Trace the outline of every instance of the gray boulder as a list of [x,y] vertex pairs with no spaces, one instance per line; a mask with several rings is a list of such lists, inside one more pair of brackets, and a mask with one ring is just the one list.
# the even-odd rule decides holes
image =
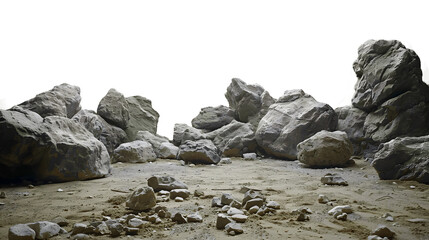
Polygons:
[[353,152],[353,148],[351,143],[348,138],[346,133],[341,131],[330,132],[323,130],[305,140],[297,145],[298,159],[301,163],[305,164],[310,167],[341,167],[347,165]]
[[130,115],[128,103],[125,98],[123,94],[112,88],[108,92],[101,100],[99,104],[96,112],[108,122],[115,126],[119,127],[122,129],[126,129],[127,126],[130,119]]
[[203,139],[205,140],[190,141],[190,140],[185,141],[179,148],[178,158],[183,160],[186,162],[198,163],[209,164],[217,164],[220,160],[220,156],[217,148],[212,141]]
[[121,144],[119,147],[114,150],[112,157],[112,162],[124,162],[139,163],[143,163],[149,161],[154,161],[157,157],[155,153],[151,144],[145,141],[137,140],[135,141]]
[[111,155],[116,148],[122,143],[126,141],[126,135],[125,131],[118,127],[111,125],[104,120],[101,116],[97,115],[94,111],[90,110],[82,110],[75,114],[72,119],[77,121],[85,127],[89,131],[94,135],[94,137],[101,141],[106,147],[110,155]]
[[367,144],[365,136],[364,127],[365,120],[368,114],[360,109],[349,106],[344,106],[346,107],[341,107],[334,109],[338,116],[338,123],[337,130],[341,131],[346,132],[350,141],[352,142],[354,150],[354,154],[357,155],[361,154],[364,149],[366,149],[366,144]]
[[414,180],[422,183],[429,184],[429,160],[427,157],[429,154],[429,136],[423,136],[421,137],[410,137],[396,138],[386,143],[380,145],[379,151],[376,152],[372,165],[376,170],[381,180],[382,179],[387,179]]
[[257,149],[257,145],[254,132],[250,123],[244,123],[238,122],[234,120],[230,123],[216,130],[206,134],[206,138],[212,140],[213,142],[223,155],[229,157],[241,157],[244,153],[253,152]]
[[9,228],[8,235],[8,239],[11,240],[34,240],[36,236],[36,235],[35,231],[26,224],[18,224]]
[[61,230],[62,230],[60,226],[58,224],[46,221],[42,221],[33,223],[26,224],[35,231],[36,235],[36,239],[47,239],[57,235],[60,234]]
[[205,139],[205,134],[200,130],[193,127],[189,126],[186,124],[175,124],[174,129],[173,140],[173,144],[177,146],[179,146],[185,142],[186,140],[197,141],[195,140]]
[[148,182],[148,186],[153,188],[154,192],[158,192],[162,190],[170,191],[174,189],[188,189],[187,185],[175,179],[174,177],[170,176],[164,176],[154,175],[147,180]]
[[192,125],[194,128],[207,130],[212,131],[230,123],[234,118],[235,112],[228,107],[220,105],[222,106],[202,108],[199,114],[192,121]]
[[126,203],[126,207],[136,211],[142,211],[150,209],[156,205],[156,197],[154,192],[152,188],[150,187],[141,187],[136,190],[130,195],[128,197]]
[[81,109],[80,102],[81,102],[80,89],[81,88],[64,83],[63,84],[56,86],[51,90],[41,93],[37,95],[33,98],[18,105],[24,109],[30,110],[37,113],[42,117],[53,116],[58,116],[70,118],[74,116]]
[[169,142],[162,142],[158,150],[158,157],[162,159],[176,159],[179,149],[178,147]]
[[154,151],[158,158],[169,159],[175,159],[179,148],[171,143],[170,143],[168,138],[161,136],[150,133],[152,132],[146,131],[138,131],[136,138],[136,140],[141,140],[149,142],[153,147]]
[[307,94],[302,90],[291,90],[285,92],[283,96],[274,104],[271,105],[266,115],[261,120],[256,131],[255,135],[258,145],[263,148],[266,153],[277,158],[293,160],[297,158],[297,151],[296,147],[299,143],[322,130],[326,130],[330,131],[335,130],[338,120],[337,115],[333,109],[327,104],[317,102],[314,98]]
[[1,177],[7,179],[29,178],[44,181],[51,181],[55,182],[81,180],[103,177],[110,173],[110,158],[105,146],[80,124],[73,120],[63,117],[51,116],[44,119],[34,112],[19,107],[15,107],[10,110],[0,110],[0,132],[2,132],[0,139],[0,161]]
[[128,126],[126,130],[128,136],[128,140],[131,141],[135,140],[136,134],[137,136],[138,131],[147,131],[155,135],[157,131],[157,127],[159,116],[158,112],[152,108],[152,103],[149,99],[139,96],[134,96],[126,98],[126,102],[128,103],[130,115],[130,118]]

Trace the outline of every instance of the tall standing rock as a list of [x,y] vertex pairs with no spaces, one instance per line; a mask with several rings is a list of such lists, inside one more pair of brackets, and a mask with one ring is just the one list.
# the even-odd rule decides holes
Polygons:
[[317,102],[314,98],[307,94],[302,90],[291,90],[285,92],[276,103],[271,105],[267,113],[260,121],[255,135],[257,143],[261,147],[270,155],[283,159],[293,160],[297,158],[297,151],[296,147],[299,143],[322,130],[334,131],[337,125],[338,117],[334,110],[327,104]]
[[97,113],[107,121],[113,125],[118,127],[122,129],[126,129],[128,125],[130,118],[128,103],[125,98],[123,94],[112,88],[108,92],[101,100],[99,104],[97,109]]
[[212,131],[230,123],[234,118],[235,114],[233,110],[228,107],[220,105],[222,106],[202,108],[199,114],[192,121],[192,125],[194,128]]
[[139,96],[126,97],[126,101],[129,107],[130,118],[128,126],[126,129],[126,132],[128,136],[128,141],[134,141],[138,131],[147,131],[155,135],[157,131],[157,127],[159,116],[158,112],[153,109],[151,101],[149,99]]
[[18,105],[24,109],[27,109],[37,113],[42,117],[53,116],[58,116],[70,118],[74,116],[81,109],[80,102],[81,102],[80,89],[81,88],[64,83],[63,84],[56,86],[51,90],[41,93],[37,95],[33,98]]

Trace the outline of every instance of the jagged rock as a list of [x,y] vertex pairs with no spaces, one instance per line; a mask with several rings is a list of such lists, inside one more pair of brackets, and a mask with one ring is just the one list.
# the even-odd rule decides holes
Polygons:
[[148,161],[152,161],[156,160],[156,155],[151,144],[145,141],[137,140],[135,141],[121,144],[119,147],[114,150],[112,157],[112,162],[122,162],[143,163]]
[[258,198],[263,200],[264,202],[266,198],[265,197],[260,191],[256,191],[256,190],[251,189],[247,191],[246,191],[243,198],[242,205],[245,206],[245,205],[249,200]]
[[232,164],[232,162],[231,158],[221,158],[220,162],[218,163],[221,164]]
[[329,185],[333,185],[348,186],[348,182],[345,180],[340,176],[336,174],[327,173],[327,174],[322,177],[321,179],[321,183]]
[[47,239],[57,235],[60,234],[61,230],[61,228],[58,224],[46,221],[42,221],[38,222],[26,224],[33,229],[36,234],[36,239]]
[[216,146],[221,151],[222,155],[229,157],[241,157],[243,153],[253,152],[257,149],[257,144],[255,139],[255,135],[251,125],[248,123],[242,123],[234,120],[226,125],[205,135],[205,138],[211,139]]
[[372,165],[376,170],[381,180],[382,179],[390,179],[413,180],[423,183],[429,184],[429,161],[427,157],[429,154],[429,136],[423,136],[421,137],[412,137],[396,138],[388,142],[381,145],[378,151],[375,155]]
[[103,177],[110,172],[110,160],[109,155],[104,145],[82,126],[73,120],[67,118],[55,116],[50,116],[43,119],[37,113],[17,107],[7,110],[0,110],[0,144],[2,147],[0,150],[0,178],[16,180],[20,178],[25,178],[56,182],[65,181],[82,180]]
[[214,207],[221,207],[223,206],[221,202],[221,198],[217,197],[213,197],[212,199],[211,206]]
[[260,209],[264,204],[264,199],[260,198],[252,198],[254,199],[249,199],[244,205],[244,209],[248,210],[254,206],[258,206]]
[[395,233],[387,227],[383,225],[381,225],[376,228],[376,229],[371,232],[371,235],[376,235],[380,237],[386,237],[390,239],[392,239],[394,237]]
[[130,115],[130,119],[126,132],[128,136],[128,140],[131,141],[135,140],[137,135],[138,131],[147,131],[155,135],[157,131],[157,126],[159,117],[159,113],[154,109],[153,109],[151,100],[148,99],[141,96],[134,96],[126,98],[126,102],[128,103]]
[[130,119],[130,115],[128,103],[125,98],[123,94],[112,88],[108,92],[101,100],[98,106],[97,110],[97,114],[99,115],[108,122],[115,126],[116,126],[122,129],[126,129],[128,125]]
[[233,222],[229,223],[225,226],[226,233],[227,232],[228,234],[232,234],[230,233],[233,232],[233,235],[238,234],[242,234],[244,232],[242,226],[241,228],[241,224]]
[[234,116],[235,114],[233,110],[223,105],[215,107],[210,107],[202,108],[199,114],[192,121],[192,125],[194,128],[212,131],[230,123],[230,122],[234,120]]
[[234,200],[231,194],[227,193],[223,193],[221,196],[221,204],[223,205],[227,205],[231,204]]
[[351,143],[348,138],[346,133],[340,131],[330,132],[323,130],[303,141],[297,145],[298,159],[301,163],[305,164],[310,167],[341,167],[347,165],[353,152],[353,148]]
[[175,124],[174,128],[173,139],[173,144],[177,146],[179,146],[183,144],[186,140],[196,141],[197,140],[204,139],[206,138],[204,133],[200,130],[187,125],[188,124]]
[[175,179],[174,177],[170,176],[164,176],[154,175],[147,180],[148,182],[148,186],[153,188],[155,192],[158,192],[162,190],[170,191],[174,189],[188,189],[187,185]]
[[203,219],[199,213],[198,212],[193,214],[187,215],[187,222],[202,222],[203,220]]
[[180,213],[178,212],[172,217],[172,221],[177,222],[179,224],[187,223],[187,219]]
[[126,207],[127,207],[133,210],[139,211],[143,211],[151,208],[155,206],[156,204],[156,199],[155,194],[152,188],[150,187],[141,187],[136,190],[129,196],[128,197],[126,203]]
[[24,109],[30,110],[37,113],[44,118],[48,116],[57,116],[69,118],[73,117],[81,109],[80,102],[81,102],[80,89],[81,88],[64,83],[63,84],[56,86],[51,90],[41,93],[37,95],[33,98],[18,105]]
[[178,158],[183,160],[187,162],[197,163],[212,164],[217,164],[220,160],[220,156],[217,148],[212,141],[208,140],[201,140],[193,141],[188,140],[181,144],[179,148]]
[[124,226],[122,224],[118,223],[114,223],[110,225],[109,224],[110,235],[113,237],[117,237],[121,235],[121,234],[124,230]]
[[163,142],[160,146],[159,150],[159,154],[158,157],[162,159],[176,159],[178,154],[179,148],[173,144],[169,142]]
[[264,90],[261,86],[257,85],[248,85],[243,81],[237,78],[233,78],[230,85],[228,86],[227,91],[225,95],[229,103],[229,107],[235,111],[237,116],[237,120],[244,122],[249,122],[252,126],[256,127],[261,119],[266,113],[269,106],[275,102],[275,99],[272,98],[267,91]]
[[128,227],[135,228],[142,228],[145,224],[146,226],[148,222],[149,224],[149,222],[142,220],[138,218],[133,218],[128,221]]
[[274,104],[271,105],[267,113],[260,121],[255,135],[258,145],[264,149],[267,154],[283,159],[288,159],[293,160],[297,158],[297,151],[296,146],[301,142],[322,130],[326,130],[330,131],[335,129],[337,125],[337,116],[335,112],[329,105],[317,102],[315,99],[301,90],[291,90],[285,92],[283,96]]
[[230,216],[238,214],[244,214],[244,212],[236,208],[231,207],[227,210],[227,214]]
[[97,115],[94,111],[88,110],[82,110],[75,114],[72,119],[77,121],[80,123],[89,131],[99,140],[105,145],[107,150],[111,155],[115,149],[122,143],[126,141],[126,135],[125,131],[118,127],[111,125],[104,120],[101,116]]
[[36,232],[26,224],[18,224],[9,228],[8,235],[8,239],[11,240],[34,240],[36,236]]
[[170,191],[170,199],[175,199],[176,197],[180,197],[184,199],[189,198],[190,194],[189,190],[185,189],[174,189]]
[[233,222],[233,220],[228,216],[224,214],[218,214],[217,217],[216,224],[216,228],[220,230],[222,230],[226,228],[224,227],[228,224]]
[[105,222],[103,221],[99,221],[101,222],[94,222],[90,224],[94,227],[95,227],[94,233],[98,235],[106,235],[110,234],[110,232],[109,228]]
[[164,158],[162,159],[169,158],[176,158],[177,153],[179,149],[179,148],[175,146],[171,143],[169,142],[168,138],[153,134],[151,132],[147,131],[138,131],[135,139],[137,140],[141,140],[149,142],[152,145],[155,152],[158,158]]

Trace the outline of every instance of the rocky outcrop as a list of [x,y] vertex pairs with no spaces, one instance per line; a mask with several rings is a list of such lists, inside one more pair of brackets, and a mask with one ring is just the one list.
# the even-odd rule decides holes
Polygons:
[[18,105],[24,109],[30,110],[37,113],[42,117],[53,116],[57,116],[70,118],[74,116],[81,108],[80,104],[81,100],[80,92],[80,88],[76,86],[73,86],[65,83],[54,87],[52,90],[38,94],[33,98]]
[[271,97],[269,93],[262,87],[258,85],[248,85],[243,81],[237,78],[233,78],[231,83],[228,87],[225,96],[229,103],[229,107],[235,111],[238,120],[245,123],[250,122],[256,128],[261,118],[265,115],[267,111],[269,106],[275,102],[275,99]]
[[15,107],[9,110],[0,110],[0,132],[2,132],[0,139],[0,164],[1,178],[17,180],[20,179],[36,179],[42,181],[51,181],[58,182],[65,181],[82,180],[103,177],[110,172],[110,158],[105,146],[80,124],[73,120],[64,117],[52,116],[44,118],[34,112],[19,107]]
[[118,127],[122,129],[126,129],[128,125],[130,119],[130,115],[128,103],[125,98],[123,94],[112,88],[108,92],[101,100],[99,104],[97,109],[97,113],[107,121],[113,125]]
[[296,147],[299,143],[322,130],[326,130],[330,131],[335,130],[338,121],[336,112],[327,104],[317,102],[315,99],[301,90],[291,90],[285,92],[283,96],[274,104],[271,105],[267,113],[261,120],[256,131],[255,135],[257,143],[269,155],[283,159],[288,159],[293,160],[297,158],[297,151]]
[[77,121],[85,127],[89,131],[94,135],[94,137],[101,141],[106,147],[110,155],[112,155],[113,151],[122,143],[126,141],[126,135],[125,131],[118,127],[113,126],[106,122],[101,116],[97,115],[94,111],[88,110],[80,110],[72,119]]
[[228,107],[220,105],[222,106],[202,108],[199,114],[192,121],[192,125],[194,128],[201,129],[209,131],[212,131],[217,129],[230,123],[234,118],[235,112]]
[[179,148],[178,158],[183,160],[187,162],[206,164],[217,164],[220,160],[220,156],[217,148],[211,140],[201,139],[203,140],[192,141],[188,140],[183,143]]
[[250,123],[245,123],[239,122],[234,120],[230,123],[214,131],[207,133],[206,136],[207,139],[211,139],[216,146],[224,156],[231,157],[241,157],[244,153],[253,152],[257,149],[257,145],[254,132]]
[[381,180],[382,179],[391,179],[410,180],[414,180],[422,183],[429,184],[429,136],[424,136],[420,137],[412,137],[396,138],[380,146],[379,151],[376,152],[372,165],[376,170]]
[[119,147],[114,150],[112,157],[112,162],[124,162],[139,163],[143,163],[148,161],[152,161],[156,160],[156,155],[151,144],[145,141],[137,140],[135,141],[121,144]]
[[152,146],[154,150],[157,157],[160,158],[167,158],[172,159],[176,158],[177,153],[179,149],[178,147],[169,142],[168,138],[153,134],[148,131],[139,131],[136,136],[136,140],[141,140],[149,142]]
[[353,148],[351,142],[349,141],[346,133],[340,131],[330,132],[323,130],[305,140],[297,145],[298,155],[298,160],[302,163],[310,167],[320,168],[321,167],[341,167],[347,165],[353,152]]
[[188,140],[194,141],[202,139],[205,139],[205,134],[200,130],[193,127],[189,126],[186,124],[175,124],[174,129],[173,140],[173,144],[177,146],[179,146]]
[[149,99],[139,96],[126,97],[126,102],[128,103],[130,115],[130,119],[126,132],[128,136],[128,140],[131,141],[135,140],[136,134],[137,136],[138,131],[147,131],[155,135],[157,131],[157,127],[159,116],[158,112],[152,108],[152,103]]

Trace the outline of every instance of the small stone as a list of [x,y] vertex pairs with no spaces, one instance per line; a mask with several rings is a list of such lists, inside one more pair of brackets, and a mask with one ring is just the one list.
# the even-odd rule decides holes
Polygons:
[[137,235],[139,231],[139,228],[125,227],[124,230],[125,230],[125,234],[128,235]]
[[127,207],[133,210],[140,211],[148,210],[156,205],[156,197],[154,192],[152,188],[150,187],[141,187],[136,190],[130,195],[128,197],[126,201],[126,207]]
[[152,223],[155,224],[156,223],[158,218],[159,218],[157,214],[152,214],[154,215],[150,215],[147,220]]
[[219,163],[220,164],[232,164],[232,162],[230,158],[222,158]]
[[265,205],[269,208],[276,209],[280,209],[280,204],[274,201],[270,201]]
[[110,232],[109,228],[105,222],[103,221],[95,227],[95,233],[101,235],[108,235]]
[[384,219],[389,222],[393,222],[394,220],[395,219],[391,216],[389,216]]
[[179,223],[177,224],[182,224],[187,222],[187,221],[184,216],[180,213],[179,212],[177,213],[173,216],[172,221]]
[[135,228],[141,228],[146,225],[148,225],[149,222],[148,221],[144,221],[140,219],[136,218],[133,218],[128,221],[128,227]]
[[124,230],[124,228],[122,224],[118,223],[114,223],[109,226],[110,234],[112,237],[116,237],[121,235],[121,234]]
[[236,234],[242,234],[244,232],[241,226],[241,224],[232,222],[233,223],[228,223],[225,227],[225,229],[228,233],[232,231]]
[[212,199],[211,206],[214,207],[222,207],[221,200],[221,198],[217,197],[213,197]]
[[180,159],[180,164],[181,166],[185,166],[186,165],[185,161],[181,160]]
[[195,164],[191,163],[190,165],[189,163],[189,167],[195,167]]
[[325,195],[320,194],[318,197],[318,202],[322,204],[325,204],[329,202],[328,196],[327,198]]
[[[376,235],[371,235],[367,237],[367,240],[383,240],[383,238]],[[386,239],[385,237],[384,239]]]
[[154,175],[147,180],[149,188],[150,187],[152,187],[155,192],[162,191],[160,190],[165,190],[170,191],[174,189],[188,189],[187,185],[171,176],[167,175]]
[[201,197],[205,195],[203,191],[200,189],[196,189],[194,192],[194,196],[197,197]]
[[227,212],[227,214],[231,216],[233,215],[240,214],[244,214],[244,212],[238,209],[234,208],[231,207]]
[[247,211],[251,214],[256,214],[260,208],[258,206],[254,206],[252,207]]
[[37,222],[28,224],[27,225],[35,231],[36,235],[36,239],[46,239],[50,238],[59,234],[61,230],[61,228],[58,224],[46,221],[39,221],[41,222]]
[[190,194],[189,190],[185,189],[174,189],[170,191],[170,199],[175,199],[176,197],[180,197],[184,199],[189,198]]
[[90,238],[90,236],[86,234],[80,233],[78,234],[77,234],[71,237],[73,238],[70,239],[75,240],[89,240]]
[[263,203],[264,205],[264,200],[260,198],[253,198],[255,199],[251,199],[246,202],[244,206],[244,209],[248,210],[252,207],[255,206],[262,207]]
[[242,204],[238,201],[237,200],[233,200],[230,204],[230,206],[238,209],[242,208]]
[[72,231],[72,235],[75,235],[80,233],[84,233],[87,227],[87,225],[82,223],[77,223],[73,225]]
[[222,212],[226,213],[231,207],[232,206],[226,205],[221,208],[221,212]]
[[231,194],[227,193],[223,193],[221,197],[221,204],[224,205],[228,205],[234,200]]
[[297,221],[305,221],[309,220],[309,216],[303,213],[300,213],[298,217],[297,216]]
[[191,214],[187,216],[187,222],[202,222],[203,220],[203,219],[199,213],[197,212],[198,213]]
[[246,215],[242,214],[234,214],[236,215],[232,215],[231,218],[238,223],[242,223],[246,222],[246,221],[248,217]]
[[56,190],[58,191],[56,192],[64,192],[64,190],[60,188]]
[[341,214],[340,214],[337,216],[334,217],[338,220],[346,221],[347,219],[347,215],[348,217],[347,213],[343,213]]
[[6,197],[6,196],[5,192],[1,191],[3,192],[0,192],[0,199],[5,199]]
[[323,184],[332,185],[348,186],[348,182],[341,177],[336,174],[333,174],[329,173],[327,174],[321,178],[321,181]]
[[217,217],[216,224],[216,228],[221,230],[225,229],[225,226],[230,223],[234,221],[228,216],[224,214],[218,214]]
[[68,220],[63,217],[59,216],[58,216],[54,218],[51,222],[55,223],[59,225],[61,227],[67,226],[69,224]]
[[411,184],[410,189],[415,189],[417,187],[412,185]]
[[36,235],[36,232],[26,224],[18,224],[9,228],[8,237],[8,239],[13,240],[31,240],[35,239]]
[[409,219],[406,221],[413,223],[424,223],[429,221],[426,219],[414,218],[416,219]]
[[244,207],[248,200],[259,198],[263,200],[263,202],[265,202],[265,198],[261,192],[251,189],[247,191],[246,191],[243,198],[242,204]]
[[387,227],[383,225],[381,225],[376,228],[376,229],[371,232],[371,235],[376,235],[382,237],[386,237],[390,239],[394,237],[395,233],[395,232],[392,231]]
[[203,206],[198,206],[197,210],[198,208],[198,211],[205,209],[205,207]]
[[244,153],[243,156],[244,159],[247,160],[256,160],[257,158],[257,154],[255,153]]
[[353,213],[353,211],[349,205],[345,205],[343,206],[337,206],[333,208],[329,211],[328,212],[329,215],[334,215],[334,213],[338,212],[342,213],[346,213],[348,214]]
[[30,183],[27,187],[30,189],[34,189],[35,186],[31,184]]
[[168,191],[164,190],[160,190],[158,193],[158,195],[163,196],[167,196],[171,193]]
[[177,197],[173,200],[175,200],[175,202],[182,202],[185,200],[181,197]]

